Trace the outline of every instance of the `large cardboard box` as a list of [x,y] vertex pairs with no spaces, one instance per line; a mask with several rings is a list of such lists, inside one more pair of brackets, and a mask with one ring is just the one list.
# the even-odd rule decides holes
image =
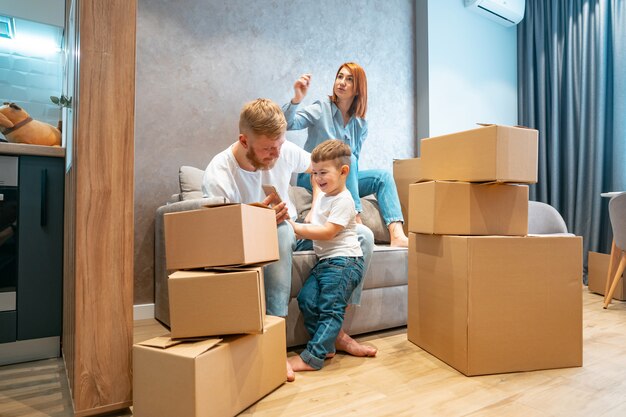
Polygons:
[[171,338],[182,338],[247,333],[262,333],[265,314],[265,299],[262,267],[248,268],[239,268],[221,269],[202,271],[178,271],[170,275],[168,280]]
[[[589,291],[603,295],[605,295],[606,284],[610,255],[590,251],[588,254],[588,287]],[[624,278],[618,284],[612,298],[621,301],[626,301],[626,289],[624,286]]]
[[431,235],[409,233],[408,339],[420,347],[468,376],[567,367],[582,366],[582,239],[578,237],[552,236],[548,237],[459,236]]
[[200,209],[180,212],[167,213],[164,217],[165,247],[166,253],[166,267],[170,270],[232,265],[244,265],[279,260],[277,230],[274,210],[243,204],[227,204],[205,207]]
[[538,137],[538,131],[533,129],[495,125],[487,125],[479,128],[441,136],[422,139],[421,144],[421,159],[428,164],[422,163],[422,176],[427,179],[434,180],[451,180],[471,182],[498,182],[537,183]]
[[207,417],[234,416],[280,386],[286,379],[286,344],[284,319],[267,315],[264,334],[230,336],[223,339],[210,339],[178,344],[167,337],[153,339],[133,345],[133,415],[137,417]]
[[429,181],[409,185],[409,231],[428,234],[526,236],[528,230],[528,186],[522,185],[487,183],[483,184],[469,183],[463,182]]

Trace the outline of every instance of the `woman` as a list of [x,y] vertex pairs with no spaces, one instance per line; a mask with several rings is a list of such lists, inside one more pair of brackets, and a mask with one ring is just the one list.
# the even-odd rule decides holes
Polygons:
[[[333,94],[299,110],[299,104],[306,95],[310,84],[311,74],[304,74],[294,83],[294,98],[282,108],[288,123],[287,130],[308,129],[308,137],[303,148],[310,153],[315,146],[328,139],[340,139],[349,145],[353,153],[350,173],[346,184],[354,199],[357,213],[362,211],[360,197],[375,194],[379,204],[382,216],[389,230],[391,246],[408,246],[408,240],[402,228],[403,217],[395,183],[389,172],[382,170],[358,170],[358,161],[361,149],[368,132],[365,118],[367,107],[367,80],[363,68],[356,63],[350,62],[341,65],[337,72],[333,88]],[[298,185],[311,190],[310,174],[299,174]],[[356,217],[360,222],[360,216]]]

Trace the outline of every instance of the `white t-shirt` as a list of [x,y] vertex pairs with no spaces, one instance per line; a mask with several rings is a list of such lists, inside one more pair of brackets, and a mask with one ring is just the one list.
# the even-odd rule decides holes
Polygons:
[[314,206],[311,220],[312,224],[319,225],[323,225],[329,222],[345,227],[332,240],[314,240],[313,244],[315,252],[319,259],[341,256],[363,256],[356,230],[356,212],[354,202],[351,194],[347,189],[334,196],[327,196],[324,192],[319,192]]
[[233,153],[232,146],[216,155],[207,166],[203,179],[202,189],[204,197],[224,197],[233,203],[250,203],[263,201],[266,197],[262,189],[263,184],[273,185],[282,199],[287,202],[290,217],[295,218],[297,214],[294,204],[289,199],[288,189],[292,174],[304,172],[310,167],[310,154],[293,143],[287,141],[281,146],[280,156],[272,169],[266,170],[247,171],[240,167]]

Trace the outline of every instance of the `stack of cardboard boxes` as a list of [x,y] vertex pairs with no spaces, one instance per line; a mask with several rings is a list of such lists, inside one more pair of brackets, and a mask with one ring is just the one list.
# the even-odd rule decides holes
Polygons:
[[135,344],[133,348],[133,365],[134,415],[138,417],[173,417],[235,416],[286,381],[286,333],[284,319],[266,315],[262,264],[279,258],[274,210],[250,205],[228,204],[165,215],[166,262],[168,270],[179,270],[170,275],[168,283],[172,334]]
[[421,140],[421,158],[394,161],[394,172],[409,229],[409,264],[408,339],[466,375],[477,375],[576,366],[582,366],[582,241],[580,237],[548,236],[528,236],[528,185],[537,181],[537,131],[525,128],[488,125],[477,129]]

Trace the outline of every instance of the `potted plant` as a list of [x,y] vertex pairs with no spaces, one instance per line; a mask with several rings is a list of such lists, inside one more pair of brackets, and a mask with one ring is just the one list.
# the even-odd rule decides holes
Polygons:
[[59,96],[61,97],[51,96],[50,95],[50,100],[59,107],[60,112],[59,119],[57,127],[61,132],[62,130],[62,109],[65,108],[71,108],[72,98],[73,97],[68,97],[64,95]]

